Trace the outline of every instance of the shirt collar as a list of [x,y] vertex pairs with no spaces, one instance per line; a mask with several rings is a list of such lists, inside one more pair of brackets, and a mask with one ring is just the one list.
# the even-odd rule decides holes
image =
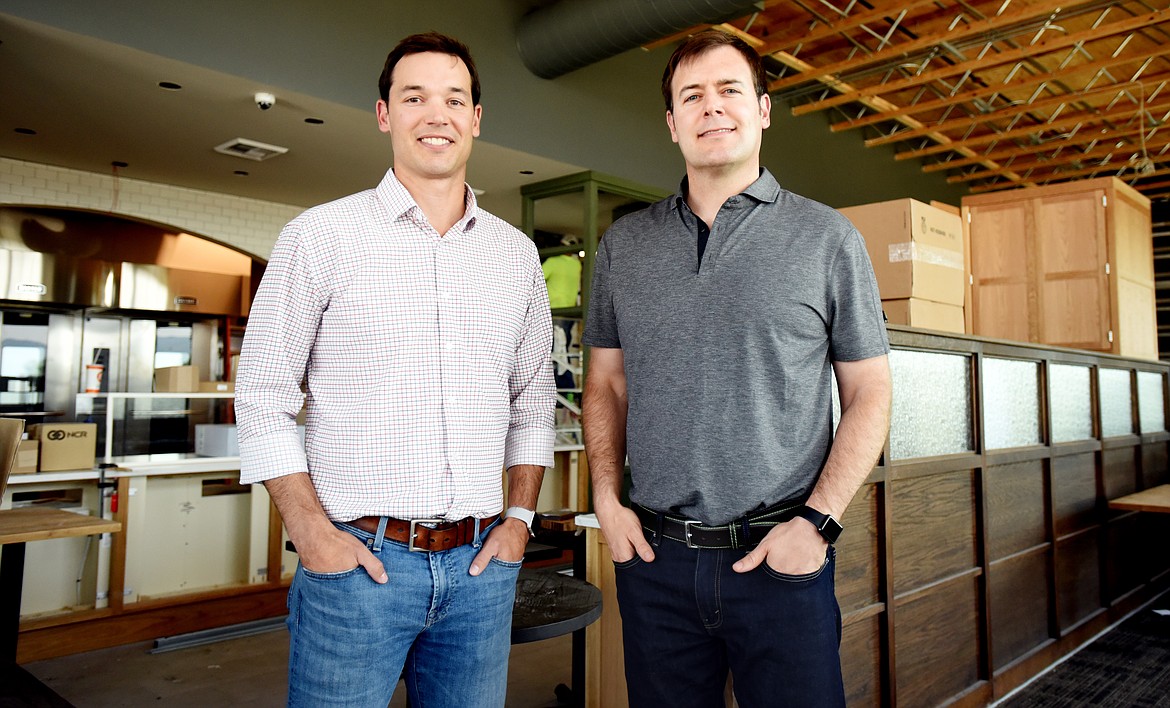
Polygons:
[[[404,185],[398,179],[390,167],[375,190],[378,197],[386,206],[395,220],[406,217],[421,223],[427,221],[421,209]],[[474,228],[478,215],[478,204],[474,193],[470,186],[465,183],[465,211],[463,217],[452,227],[460,232],[467,232]]]
[[[761,167],[759,177],[740,193],[760,203],[772,203],[777,200],[782,189],[778,182],[767,168]],[[689,184],[688,178],[684,176],[677,191],[671,201],[672,208],[679,210],[681,205],[685,205],[685,198]]]

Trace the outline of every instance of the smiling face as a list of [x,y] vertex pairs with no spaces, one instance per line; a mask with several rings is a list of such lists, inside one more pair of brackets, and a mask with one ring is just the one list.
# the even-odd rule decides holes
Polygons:
[[728,46],[719,46],[702,53],[679,65],[671,81],[672,109],[667,112],[667,122],[673,141],[679,144],[689,172],[706,171],[723,174],[743,172],[752,182],[758,176],[759,154],[763,130],[770,125],[770,99],[768,95],[756,96],[751,68],[742,54]]
[[425,52],[404,56],[394,67],[387,100],[377,102],[376,107],[379,129],[391,136],[396,176],[405,184],[431,179],[455,179],[463,181],[474,138],[479,136],[480,128],[481,106],[473,105],[470,74],[466,65],[456,56],[434,52]]

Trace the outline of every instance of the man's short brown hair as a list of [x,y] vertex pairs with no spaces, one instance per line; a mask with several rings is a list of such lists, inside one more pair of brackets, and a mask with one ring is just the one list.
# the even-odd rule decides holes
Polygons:
[[673,99],[671,83],[678,67],[682,64],[718,47],[728,46],[739,52],[749,64],[754,80],[754,85],[757,99],[767,93],[768,78],[759,54],[748,44],[738,36],[716,29],[708,29],[690,36],[676,48],[667,65],[662,78],[662,92],[668,113],[673,110]]
[[431,52],[453,56],[461,60],[468,69],[471,79],[472,105],[480,105],[480,83],[477,71],[469,50],[466,45],[451,37],[435,32],[429,32],[409,36],[401,40],[388,55],[379,80],[379,91],[382,101],[388,101],[393,71],[397,63],[403,58],[410,55]]

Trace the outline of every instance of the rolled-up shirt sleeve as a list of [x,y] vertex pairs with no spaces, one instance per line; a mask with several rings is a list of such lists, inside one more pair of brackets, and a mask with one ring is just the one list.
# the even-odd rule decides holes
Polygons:
[[518,345],[513,369],[509,377],[510,407],[509,425],[505,446],[505,467],[524,465],[554,466],[553,453],[555,405],[555,387],[552,373],[551,354],[553,335],[548,295],[541,269],[537,267],[533,270],[528,309],[525,318],[523,334]]
[[241,483],[256,483],[284,475],[308,471],[304,447],[297,430],[296,418],[304,402],[302,383],[305,379],[307,364],[326,302],[315,281],[310,258],[295,221],[285,227],[277,241],[252,305],[242,346],[236,381],[235,405],[241,462]]

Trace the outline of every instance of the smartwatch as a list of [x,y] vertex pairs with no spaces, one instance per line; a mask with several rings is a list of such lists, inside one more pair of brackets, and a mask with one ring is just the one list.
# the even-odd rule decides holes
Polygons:
[[528,529],[530,536],[534,537],[535,534],[532,528],[532,523],[535,516],[535,511],[518,506],[514,506],[507,508],[504,514],[504,518],[514,518],[522,521]]
[[806,505],[802,505],[796,510],[796,515],[812,523],[825,540],[831,545],[835,543],[840,535],[843,529],[842,525],[831,515],[822,513]]

